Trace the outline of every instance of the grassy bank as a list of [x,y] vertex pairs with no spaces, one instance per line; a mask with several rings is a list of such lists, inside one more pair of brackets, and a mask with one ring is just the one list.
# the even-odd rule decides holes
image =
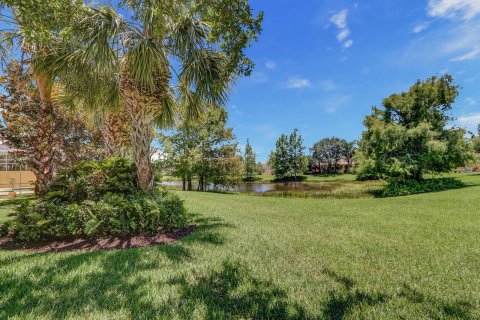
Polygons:
[[[48,319],[52,318],[127,319],[249,318],[402,319],[480,319],[480,246],[479,222],[480,218],[480,175],[469,175],[462,178],[470,186],[459,190],[386,199],[286,199],[203,193],[180,192],[198,225],[196,233],[173,245],[121,251],[87,253],[36,254],[14,251],[0,251],[0,318]],[[9,209],[2,206],[0,217]]]

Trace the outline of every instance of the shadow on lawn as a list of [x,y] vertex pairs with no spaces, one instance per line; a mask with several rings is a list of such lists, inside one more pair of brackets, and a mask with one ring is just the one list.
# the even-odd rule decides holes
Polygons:
[[424,315],[431,318],[472,318],[472,305],[465,302],[444,302],[417,291],[406,285],[396,294],[367,292],[358,287],[354,280],[329,269],[324,269],[323,273],[332,282],[332,289],[311,304],[320,302],[323,313],[313,316],[289,297],[286,291],[272,282],[255,277],[246,266],[239,261],[224,260],[220,265],[207,267],[196,261],[195,245],[218,246],[227,241],[220,230],[234,227],[218,218],[202,218],[196,215],[194,222],[199,226],[193,234],[174,244],[138,249],[84,253],[44,254],[40,255],[30,254],[8,257],[0,265],[0,319],[29,317],[61,319],[71,317],[86,318],[98,317],[119,318],[152,319],[190,318],[197,317],[209,319],[245,318],[262,319],[343,319],[357,307],[372,306],[404,299],[421,310]]
[[422,313],[432,319],[443,319],[447,318],[464,319],[474,319],[472,312],[473,306],[469,303],[464,301],[446,302],[424,294],[412,288],[404,283],[399,293],[392,295],[380,293],[371,293],[358,289],[354,281],[348,277],[342,276],[329,269],[324,269],[323,273],[335,282],[341,285],[342,289],[340,292],[336,291],[331,291],[323,312],[323,318],[328,319],[344,319],[355,306],[362,305],[372,306],[385,303],[391,300],[395,300],[406,299],[409,303],[418,305],[418,307],[422,309]]
[[[174,244],[139,249],[82,253],[43,254],[26,254],[8,258],[1,263],[0,290],[4,295],[0,298],[0,318],[5,319],[32,315],[36,317],[55,318],[107,316],[112,318],[119,317],[140,319],[177,318],[183,319],[191,318],[195,315],[210,319],[220,319],[236,317],[245,318],[306,319],[306,312],[302,308],[288,300],[287,293],[272,283],[252,276],[248,269],[237,261],[226,260],[217,267],[213,266],[204,273],[196,267],[195,256],[191,245],[202,244],[217,246],[227,241],[218,230],[234,227],[217,218],[201,218],[197,216],[194,220],[198,227],[193,234]],[[16,271],[21,264],[23,271]]]
[[[6,293],[0,305],[0,318],[21,317],[28,314],[47,318],[92,317],[94,311],[112,318],[121,317],[140,319],[177,318],[184,319],[191,318],[195,315],[208,319],[248,318],[265,319],[307,319],[306,313],[302,308],[289,302],[286,292],[269,282],[252,277],[239,262],[225,261],[218,270],[213,270],[205,276],[197,276],[191,282],[191,271],[184,270],[166,280],[161,277],[152,277],[152,272],[162,272],[162,261],[146,260],[141,250],[125,250],[127,251],[103,252],[68,256],[48,265],[35,267],[28,276],[0,280],[1,291]],[[94,272],[78,273],[78,271],[88,269],[93,264],[97,265]]]
[[184,301],[178,313],[183,320],[193,314],[198,307],[203,308],[203,318],[210,319],[249,318],[260,319],[308,319],[306,312],[302,307],[289,301],[288,297],[286,292],[269,281],[260,280],[252,276],[247,269],[240,264],[230,261],[225,261],[219,271],[215,271],[206,276],[197,279],[192,283],[183,275],[167,282],[175,286],[180,286],[180,301]]
[[[32,315],[36,317],[57,318],[92,316],[95,312],[112,317],[141,318],[146,319],[179,317],[190,318],[194,312],[199,312],[207,318],[227,318],[235,316],[250,318],[273,318],[280,319],[305,318],[303,309],[288,304],[287,294],[271,283],[254,278],[240,263],[229,261],[223,263],[219,269],[209,270],[206,276],[193,267],[195,260],[190,244],[221,245],[225,240],[219,230],[234,227],[216,218],[197,218],[193,221],[199,226],[195,232],[178,243],[141,249],[81,253],[43,254],[26,254],[7,258],[1,263],[0,292],[4,293],[0,300],[0,319]],[[21,264],[24,272],[16,272]]]

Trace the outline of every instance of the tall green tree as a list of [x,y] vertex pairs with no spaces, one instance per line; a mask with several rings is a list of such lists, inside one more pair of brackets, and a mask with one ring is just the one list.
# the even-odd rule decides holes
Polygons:
[[471,133],[472,135],[471,139],[470,139],[475,153],[480,154],[480,123],[477,128],[477,133],[476,137],[473,133]]
[[227,187],[236,185],[240,181],[243,171],[243,165],[242,160],[238,153],[237,143],[232,128],[227,128],[228,114],[223,108],[215,106],[207,108],[194,122],[184,117],[173,134],[161,137],[167,164],[172,170],[172,175],[182,178],[184,190],[192,190],[192,179],[198,179],[198,191],[205,191],[209,185],[215,187]]
[[52,96],[53,85],[56,74],[52,72],[39,68],[45,61],[57,43],[62,32],[75,16],[79,14],[79,9],[83,7],[83,0],[60,0],[42,1],[20,0],[2,0],[0,4],[7,7],[2,9],[2,20],[5,26],[1,31],[1,46],[3,57],[22,56],[22,61],[29,61],[29,73],[33,80],[38,91],[39,102],[36,109],[36,121],[35,125],[36,135],[35,149],[30,151],[35,154],[34,158],[39,160],[37,165],[38,169],[36,190],[39,195],[44,195],[48,182],[53,178],[54,148],[54,130],[53,121],[55,108]]
[[314,166],[326,166],[326,173],[339,173],[340,160],[344,157],[344,147],[347,142],[343,139],[335,137],[325,138],[315,143],[311,150],[312,153],[311,158]]
[[254,63],[244,55],[244,50],[257,36],[261,29],[262,14],[255,16],[246,0],[170,0],[162,1],[140,0],[126,0],[121,3],[126,6],[130,14],[128,19],[118,13],[119,8],[106,6],[90,7],[80,20],[75,21],[67,34],[73,34],[52,56],[46,69],[50,68],[59,74],[65,85],[65,94],[74,96],[85,104],[99,107],[108,105],[115,109],[125,110],[131,126],[131,141],[136,169],[136,183],[139,190],[153,191],[153,179],[151,163],[151,145],[154,134],[154,125],[164,128],[172,124],[175,113],[174,105],[179,105],[187,109],[191,119],[199,114],[198,106],[206,104],[225,104],[230,83],[238,76],[250,74]]
[[276,150],[270,154],[269,165],[273,170],[277,179],[298,179],[305,170],[306,168],[306,159],[304,152],[303,139],[296,128],[289,136],[282,134],[276,143]]
[[333,137],[322,139],[313,145],[311,149],[311,158],[312,166],[325,168],[324,169],[326,173],[340,173],[340,161],[344,159],[347,164],[345,168],[345,172],[350,172],[350,168],[352,167],[353,159],[355,152],[355,142],[349,142],[344,139]]
[[357,147],[357,141],[344,141],[343,146],[343,157],[346,162],[346,166],[344,172],[347,173],[351,173],[354,161],[354,159]]
[[[16,60],[12,60],[3,69],[4,75],[0,77],[0,85],[4,91],[0,96],[0,114],[2,121],[0,128],[0,137],[3,143],[10,147],[16,157],[26,163],[36,177],[35,191],[41,195],[45,184],[43,159],[37,151],[38,145],[37,127],[38,123],[38,112],[40,101],[38,89],[26,71],[26,67]],[[51,137],[53,144],[52,167],[66,167],[83,160],[91,160],[103,157],[103,145],[99,133],[84,114],[57,105],[51,115],[51,125],[54,129]]]
[[253,151],[253,149],[249,142],[247,138],[247,143],[245,147],[244,164],[244,175],[246,180],[249,181],[253,181],[254,177],[256,174],[258,170],[257,171],[256,155]]
[[302,175],[305,170],[306,166],[306,159],[304,153],[305,148],[303,145],[303,137],[299,134],[297,129],[295,129],[289,138],[289,153],[290,171],[289,175],[295,180]]
[[449,113],[458,94],[458,86],[454,84],[453,79],[449,74],[439,78],[432,77],[424,81],[418,81],[406,92],[391,95],[383,101],[383,109],[373,107],[373,114],[366,117],[364,124],[366,128],[362,135],[356,159],[359,164],[358,173],[360,178],[376,178],[383,177],[401,179],[422,179],[425,173],[435,173],[448,172],[457,167],[462,166],[472,157],[471,149],[464,137],[465,130],[453,127],[448,125],[451,118]]
[[289,177],[290,168],[289,147],[289,142],[288,137],[283,133],[276,142],[276,148],[274,152],[271,152],[269,159],[269,164],[273,171],[277,179],[284,179]]

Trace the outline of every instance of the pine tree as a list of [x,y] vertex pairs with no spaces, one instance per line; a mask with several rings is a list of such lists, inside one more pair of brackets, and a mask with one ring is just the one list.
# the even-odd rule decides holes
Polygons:
[[305,169],[305,162],[303,140],[297,129],[295,129],[289,138],[289,147],[290,155],[289,159],[290,165],[290,177],[293,177],[294,180],[297,180],[302,174]]
[[257,170],[256,158],[256,154],[253,151],[253,149],[249,142],[247,138],[247,143],[245,149],[244,163],[245,173],[245,178],[248,182],[253,180]]
[[277,179],[298,179],[305,169],[306,167],[306,160],[304,153],[303,140],[297,129],[295,129],[288,138],[285,134],[282,134],[276,143],[276,151],[271,153],[269,162],[274,172]]

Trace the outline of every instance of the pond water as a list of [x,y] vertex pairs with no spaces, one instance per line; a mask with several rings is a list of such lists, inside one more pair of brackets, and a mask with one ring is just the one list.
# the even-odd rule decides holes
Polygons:
[[[230,187],[216,186],[215,189],[213,185],[208,185],[207,190],[220,190],[232,192],[249,193],[264,193],[274,191],[299,191],[320,190],[326,187],[322,184],[318,183],[289,182],[288,182],[283,183],[242,183],[239,185],[234,187]],[[176,188],[181,189],[182,187],[182,181],[164,181],[159,183],[159,185],[163,186]],[[194,189],[196,187],[194,184]]]

